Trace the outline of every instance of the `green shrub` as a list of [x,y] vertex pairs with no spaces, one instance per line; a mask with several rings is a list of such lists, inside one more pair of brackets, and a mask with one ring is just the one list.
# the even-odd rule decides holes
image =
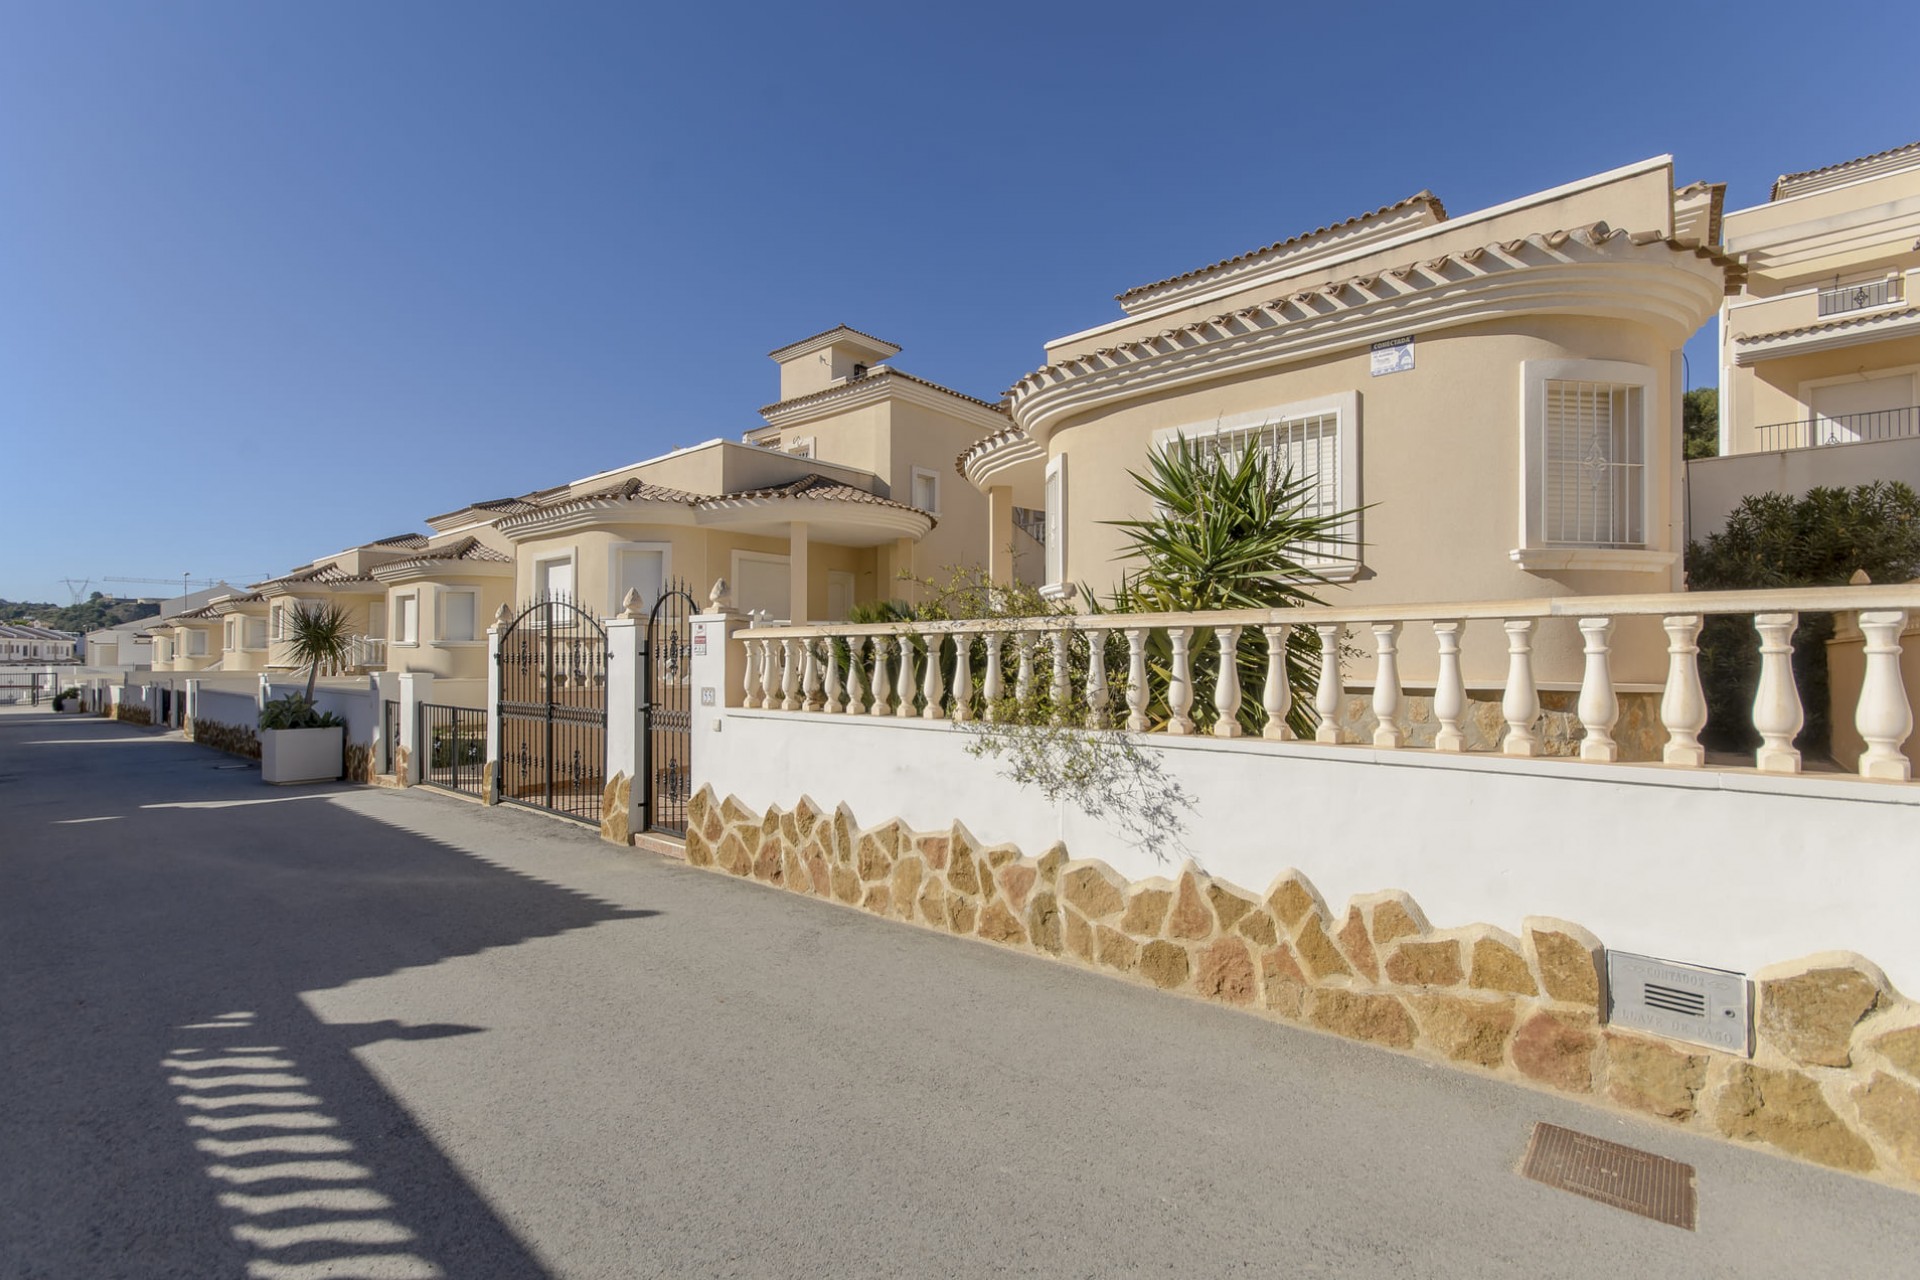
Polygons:
[[319,711],[308,697],[296,693],[268,701],[260,713],[258,727],[263,730],[280,730],[345,727],[346,721],[330,712]]

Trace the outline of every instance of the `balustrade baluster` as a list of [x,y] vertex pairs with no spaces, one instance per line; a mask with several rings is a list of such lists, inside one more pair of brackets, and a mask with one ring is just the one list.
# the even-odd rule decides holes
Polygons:
[[754,709],[759,706],[758,649],[758,642],[753,640],[743,640],[742,645],[743,650],[742,701],[741,706],[746,709]]
[[1670,615],[1663,618],[1662,625],[1668,636],[1669,670],[1661,704],[1661,718],[1669,737],[1663,751],[1663,762],[1669,765],[1699,768],[1705,764],[1706,752],[1698,737],[1709,719],[1698,667],[1699,647],[1697,641],[1702,625],[1701,615]]
[[848,653],[848,666],[847,670],[848,696],[847,715],[864,715],[866,711],[862,659],[867,646],[866,637],[850,635],[847,639]]
[[1193,628],[1171,627],[1167,629],[1172,648],[1171,667],[1168,694],[1170,717],[1166,732],[1175,735],[1191,735],[1194,727],[1190,715],[1194,695],[1192,683],[1190,644]]
[[1438,649],[1438,667],[1434,698],[1434,716],[1439,725],[1433,745],[1435,750],[1456,753],[1465,751],[1465,739],[1462,727],[1465,713],[1466,699],[1460,661],[1460,643],[1463,623],[1458,620],[1442,620],[1431,623]]
[[1291,624],[1263,626],[1262,630],[1267,640],[1267,668],[1261,704],[1267,720],[1262,730],[1262,737],[1269,740],[1292,740],[1294,735],[1287,722],[1293,701],[1287,661],[1287,654],[1292,628]]
[[1797,612],[1757,614],[1753,621],[1760,638],[1761,671],[1752,714],[1753,727],[1764,739],[1756,754],[1756,767],[1764,772],[1799,773],[1802,767],[1801,755],[1792,742],[1804,725],[1804,713],[1791,667],[1791,637],[1797,622]]
[[1111,701],[1106,668],[1106,645],[1110,633],[1096,630],[1089,632],[1089,663],[1087,681],[1087,696],[1088,710],[1084,724],[1091,729],[1103,729],[1108,727],[1108,709]]
[[1376,643],[1376,671],[1372,707],[1377,721],[1372,740],[1376,747],[1397,748],[1403,745],[1404,736],[1397,720],[1402,691],[1398,670],[1397,642],[1402,624],[1396,621],[1370,624]]
[[1220,667],[1215,683],[1214,704],[1217,715],[1212,731],[1213,737],[1232,738],[1242,736],[1243,730],[1238,721],[1238,714],[1243,700],[1237,664],[1237,647],[1242,628],[1238,626],[1223,626],[1216,629],[1220,655]]
[[1913,713],[1904,688],[1901,666],[1902,647],[1901,638],[1909,617],[1905,610],[1861,612],[1857,623],[1864,637],[1865,669],[1854,723],[1866,746],[1857,763],[1861,777],[1905,781],[1911,779],[1911,765],[1901,748],[1913,729]]
[[974,691],[971,668],[972,635],[962,632],[953,636],[956,653],[953,686],[953,720],[962,723],[970,722],[974,717],[972,704]]
[[836,638],[829,636],[823,640],[826,658],[826,696],[825,711],[829,714],[841,714],[843,710],[841,677],[839,663],[839,645]]
[[890,689],[888,656],[891,645],[887,636],[880,635],[872,637],[873,665],[870,686],[871,700],[869,714],[875,716],[884,716],[890,714]]
[[801,709],[800,686],[800,664],[799,641],[792,639],[781,640],[783,659],[783,696],[781,710],[794,711]]
[[1543,754],[1543,747],[1534,726],[1540,714],[1540,703],[1532,669],[1531,640],[1535,624],[1534,619],[1511,619],[1504,623],[1509,649],[1509,666],[1502,710],[1508,728],[1502,742],[1502,754],[1520,757],[1535,757]]
[[996,632],[986,632],[982,637],[985,647],[986,661],[982,687],[983,709],[983,719],[988,722],[996,722],[1000,716],[1000,705],[1004,698],[1004,690],[1001,657],[1004,635]]
[[1015,698],[1024,710],[1031,698],[1034,676],[1033,651],[1037,640],[1032,633],[1023,631],[1016,633],[1017,666],[1015,686]]
[[1127,726],[1129,732],[1144,733],[1148,727],[1147,709],[1149,698],[1145,649],[1148,631],[1142,629],[1127,629],[1126,634],[1129,652],[1128,682],[1126,696],[1129,712]]
[[1580,746],[1580,759],[1598,762],[1612,762],[1618,760],[1619,748],[1612,735],[1620,711],[1610,672],[1610,636],[1614,621],[1606,616],[1579,619],[1578,626],[1584,638],[1585,667],[1577,712],[1585,733]]
[[894,714],[898,718],[913,718],[916,714],[914,703],[918,681],[915,668],[915,651],[911,636],[903,631],[898,637],[900,668],[895,689],[897,701]]
[[1054,724],[1067,724],[1069,706],[1071,699],[1069,654],[1070,656],[1071,633],[1066,627],[1053,632],[1051,646],[1051,674],[1050,699],[1052,706],[1051,719]]
[[1316,742],[1338,744],[1344,740],[1339,725],[1339,717],[1344,697],[1344,687],[1340,647],[1345,632],[1342,624],[1315,624],[1321,647],[1321,666],[1316,687],[1315,706],[1319,721],[1316,731]]
[[821,666],[818,652],[814,640],[802,639],[800,643],[802,653],[803,709],[809,712],[820,712],[824,704],[821,698]]
[[921,714],[923,719],[936,720],[945,718],[945,693],[941,663],[941,658],[945,640],[944,634],[936,632],[923,633],[927,648],[927,665],[922,686],[924,706]]

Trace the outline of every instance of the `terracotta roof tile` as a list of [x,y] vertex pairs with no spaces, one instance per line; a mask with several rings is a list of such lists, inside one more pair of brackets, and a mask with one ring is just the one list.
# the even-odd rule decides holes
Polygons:
[[272,586],[296,583],[312,583],[326,585],[334,585],[352,583],[370,583],[375,580],[367,575],[351,574],[331,562],[323,565],[309,566],[258,584],[253,584],[254,590]]
[[699,506],[745,499],[822,499],[846,501],[912,511],[919,509],[817,474],[809,474],[787,484],[716,496],[702,500]]
[[1421,203],[1429,204],[1442,222],[1447,216],[1441,200],[1427,189],[1414,195],[1371,211],[1303,233],[1155,282],[1134,287],[1114,296],[1123,303],[1143,294],[1252,260],[1314,239]]
[[1738,334],[1733,337],[1735,344],[1741,345],[1873,325],[1920,316],[1920,307],[1911,307],[1898,311],[1884,311],[1802,326],[1791,329],[1750,335]]
[[416,548],[428,546],[429,540],[426,535],[410,532],[379,539],[366,545],[382,547]]
[[863,339],[882,347],[890,348],[897,353],[900,349],[900,345],[845,325],[837,325],[813,335],[785,344],[768,353],[770,358],[776,358],[785,352],[842,331]]
[[1912,152],[1920,159],[1920,142],[1913,142],[1879,152],[1808,170],[1782,175],[1776,179],[1769,196],[1770,201],[1779,199],[1781,188],[1789,184],[1894,157],[1903,153]]
[[434,548],[418,556],[380,566],[380,570],[408,568],[415,566],[455,562],[510,563],[514,558],[488,546],[471,535],[439,548]]
[[989,402],[903,371],[888,368],[874,370],[864,377],[846,381],[820,391],[763,406],[759,412],[763,415],[819,402],[891,378],[896,378],[933,389],[992,412],[1006,413],[1006,405]]

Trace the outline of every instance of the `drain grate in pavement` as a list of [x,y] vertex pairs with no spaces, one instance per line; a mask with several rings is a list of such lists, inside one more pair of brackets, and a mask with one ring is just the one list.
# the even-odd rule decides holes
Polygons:
[[1520,1173],[1530,1179],[1687,1230],[1695,1229],[1696,1203],[1694,1167],[1650,1153],[1546,1123],[1536,1123]]

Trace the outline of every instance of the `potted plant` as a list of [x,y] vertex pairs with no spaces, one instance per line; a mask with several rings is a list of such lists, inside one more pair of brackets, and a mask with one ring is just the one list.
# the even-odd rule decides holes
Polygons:
[[296,606],[287,614],[284,638],[293,662],[309,666],[306,692],[269,700],[262,710],[259,721],[263,781],[274,784],[338,780],[343,775],[345,721],[314,706],[314,690],[320,668],[342,666],[350,645],[349,614],[335,602]]
[[81,713],[85,708],[80,689],[76,687],[70,687],[55,693],[53,701],[53,709],[57,712],[62,712],[70,710]]

